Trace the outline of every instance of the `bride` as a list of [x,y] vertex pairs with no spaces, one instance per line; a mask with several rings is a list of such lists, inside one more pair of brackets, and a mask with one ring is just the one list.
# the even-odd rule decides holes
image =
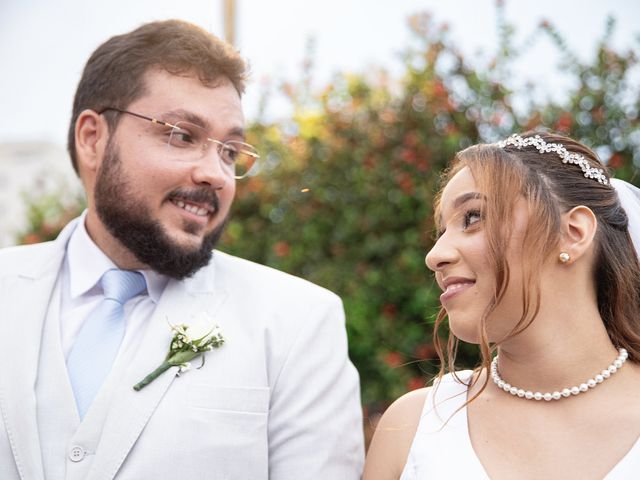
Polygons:
[[478,344],[484,361],[478,369],[439,375],[432,387],[410,392],[396,401],[383,415],[371,444],[365,468],[364,479],[430,480],[435,479],[640,479],[640,268],[629,230],[629,215],[636,228],[640,222],[640,198],[634,186],[611,179],[593,151],[569,138],[545,133],[515,135],[497,144],[473,146],[457,154],[445,178],[435,211],[440,237],[425,259],[443,292],[436,327],[447,320],[451,334],[447,347],[449,367],[452,371],[458,340]]

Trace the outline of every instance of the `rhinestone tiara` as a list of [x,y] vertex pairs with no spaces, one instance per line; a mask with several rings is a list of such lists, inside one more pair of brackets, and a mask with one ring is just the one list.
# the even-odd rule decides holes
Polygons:
[[504,148],[508,146],[514,146],[519,149],[529,146],[533,146],[541,153],[555,152],[561,158],[563,163],[566,163],[578,165],[584,173],[584,177],[596,180],[601,184],[608,185],[609,182],[602,169],[592,167],[583,155],[568,151],[561,143],[547,143],[538,135],[530,137],[524,138],[517,134],[513,134],[508,138],[497,143],[500,148]]

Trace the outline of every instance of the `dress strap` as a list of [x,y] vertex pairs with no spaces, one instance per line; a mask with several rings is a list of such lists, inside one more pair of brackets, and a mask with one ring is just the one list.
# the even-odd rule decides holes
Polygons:
[[[468,383],[473,373],[470,369],[460,372],[445,374],[439,382],[435,382],[426,398],[421,417],[420,427],[425,427],[427,432],[434,432],[443,428],[451,421],[457,412],[462,413],[461,410],[464,406],[467,400]],[[464,414],[466,428],[466,408]]]
[[466,407],[468,384],[474,372],[468,370],[446,375],[431,388],[426,398],[416,433],[400,480],[434,480],[456,478],[466,478],[483,479],[487,478],[471,446],[468,431]]

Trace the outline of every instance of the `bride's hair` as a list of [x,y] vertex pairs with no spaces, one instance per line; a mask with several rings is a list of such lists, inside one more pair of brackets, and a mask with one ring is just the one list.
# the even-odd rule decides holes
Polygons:
[[[443,188],[452,177],[464,167],[468,167],[479,189],[486,197],[483,208],[484,230],[488,249],[487,256],[495,274],[495,290],[493,298],[480,315],[479,334],[482,363],[479,368],[489,368],[493,351],[502,343],[527,328],[534,320],[540,308],[541,292],[541,268],[546,259],[559,253],[561,215],[576,206],[583,205],[592,210],[597,220],[597,232],[595,238],[595,256],[593,272],[597,295],[598,308],[611,341],[615,346],[627,349],[631,361],[640,363],[640,265],[628,229],[628,218],[619,201],[616,189],[586,176],[578,165],[564,163],[555,152],[540,153],[535,146],[500,146],[496,144],[481,144],[472,146],[458,153],[443,176]],[[510,282],[511,269],[504,255],[514,222],[514,204],[523,196],[528,203],[530,214],[524,236],[523,251],[529,260],[523,269],[522,316],[505,338],[490,343],[487,333],[487,319],[500,303]],[[451,332],[446,343],[438,336],[438,330],[446,318],[446,311],[441,309],[435,321],[434,341],[441,363],[439,378],[447,371],[454,371],[458,340]],[[541,132],[529,132],[521,135],[523,139],[538,135],[546,142],[562,144],[568,151],[582,155],[592,167],[606,170],[595,153],[585,146],[567,137]],[[440,215],[440,196],[437,196],[435,212],[436,223]]]

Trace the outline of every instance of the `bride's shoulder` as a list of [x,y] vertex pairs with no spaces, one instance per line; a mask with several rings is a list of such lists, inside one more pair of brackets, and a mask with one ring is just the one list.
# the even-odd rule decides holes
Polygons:
[[409,392],[395,400],[382,416],[376,427],[368,452],[363,479],[368,480],[392,478],[398,478],[406,462],[421,416],[424,404],[431,387],[426,387]]
[[415,434],[417,429],[426,399],[432,387],[425,387],[408,392],[394,401],[384,413],[377,425],[375,434],[393,435],[398,440],[399,438],[406,439],[409,445]]
[[438,398],[443,392],[447,395],[458,390],[466,389],[473,375],[473,371],[469,370],[464,370],[453,373],[446,374],[441,377],[434,379],[433,387],[427,387],[414,390],[407,393],[400,397],[391,404],[382,417],[376,430],[387,429],[391,428],[395,431],[399,431],[408,433],[411,440],[415,435],[419,423],[423,416],[423,412],[427,398],[431,394]]
[[385,412],[381,421],[386,418],[387,421],[407,421],[416,420],[411,424],[416,423],[416,428],[426,399],[433,387],[426,387],[414,390],[407,393],[395,400]]
[[376,433],[379,431],[392,431],[395,436],[407,437],[409,444],[415,435],[422,413],[425,402],[429,394],[433,387],[425,387],[408,392],[394,401],[385,412],[381,418],[376,428]]

